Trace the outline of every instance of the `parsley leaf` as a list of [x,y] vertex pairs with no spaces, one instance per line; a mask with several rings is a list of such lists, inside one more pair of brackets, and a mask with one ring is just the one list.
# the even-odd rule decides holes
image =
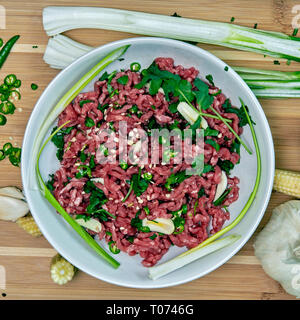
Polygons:
[[[66,127],[68,128],[63,128],[56,133],[52,138],[51,140],[58,149],[56,155],[58,159],[58,160],[62,160],[64,151],[64,137],[69,134],[71,133],[71,131],[76,127]],[[57,128],[56,126],[54,129],[53,127],[52,134]]]
[[194,94],[196,98],[197,103],[201,108],[205,110],[209,108],[212,103],[214,98],[209,93],[209,89],[208,85],[198,78],[197,77],[194,81],[194,84],[198,91],[193,91]]
[[121,77],[117,79],[117,81],[119,84],[126,85],[128,83],[128,79],[129,79],[127,75],[123,75],[125,76],[121,76]]

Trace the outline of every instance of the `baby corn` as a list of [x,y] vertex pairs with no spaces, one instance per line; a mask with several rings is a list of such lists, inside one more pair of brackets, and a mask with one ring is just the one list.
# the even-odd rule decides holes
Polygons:
[[68,282],[72,279],[74,275],[77,270],[77,268],[70,263],[61,256],[58,254],[52,258],[50,269],[51,275],[52,280],[56,283],[60,285],[66,284]]
[[273,190],[281,192],[285,194],[300,198],[300,173],[285,170],[275,169],[275,174],[274,181]]
[[37,225],[31,214],[29,214],[24,217],[17,219],[16,223],[23,229],[28,233],[35,237],[38,237],[42,235],[42,234]]

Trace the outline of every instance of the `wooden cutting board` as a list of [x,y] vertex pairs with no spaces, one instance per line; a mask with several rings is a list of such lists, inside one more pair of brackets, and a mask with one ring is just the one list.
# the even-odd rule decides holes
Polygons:
[[[60,286],[53,283],[50,277],[49,266],[51,257],[56,253],[44,237],[36,239],[27,234],[14,223],[0,221],[0,265],[4,266],[6,271],[6,290],[0,289],[0,300],[11,299],[192,299],[295,299],[284,291],[280,285],[266,274],[254,255],[253,242],[256,235],[266,224],[274,207],[290,199],[290,197],[277,193],[273,193],[266,213],[254,235],[240,251],[224,265],[203,278],[172,288],[149,290],[128,289],[105,283],[80,271],[68,285]],[[258,28],[291,34],[292,8],[298,1],[270,0],[250,0],[246,1],[230,0],[225,1],[195,0],[186,1],[182,0],[168,1],[151,0],[143,1],[112,1],[106,0],[98,1],[60,0],[44,1],[24,0],[14,1],[2,0],[1,5],[6,9],[6,30],[0,30],[0,37],[6,40],[16,34],[21,34],[20,39],[0,72],[0,79],[10,73],[15,73],[22,81],[21,93],[23,98],[16,105],[23,110],[9,117],[6,126],[0,128],[0,146],[9,141],[20,147],[28,118],[37,100],[47,85],[59,71],[51,69],[43,62],[43,53],[47,44],[48,38],[43,29],[42,22],[42,8],[51,5],[84,5],[109,7],[170,15],[176,12],[184,17],[230,22],[231,16],[235,18],[234,23],[251,27],[256,23]],[[260,100],[270,124],[274,140],[276,156],[276,167],[300,171],[299,157],[300,153],[300,100],[292,99],[282,100]],[[280,65],[273,65],[274,59],[260,55],[221,47],[199,44],[232,66],[244,66],[280,70],[300,70],[300,64],[293,62],[288,67],[285,60],[280,60]],[[67,32],[67,35],[86,44],[98,46],[115,40],[137,36],[118,32],[86,29]],[[20,169],[13,167],[7,160],[0,162],[0,186],[15,185],[21,187]],[[38,91],[31,90],[31,83],[39,84]]]

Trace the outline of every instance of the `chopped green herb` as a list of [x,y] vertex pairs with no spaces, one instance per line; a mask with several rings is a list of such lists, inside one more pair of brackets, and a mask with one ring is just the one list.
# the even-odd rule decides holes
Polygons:
[[213,202],[214,206],[218,206],[222,204],[225,199],[230,192],[231,190],[231,188],[230,188],[226,190],[225,190],[223,194],[215,201]]
[[229,160],[223,160],[219,159],[217,163],[218,166],[229,175],[231,170],[234,168],[234,164]]
[[229,68],[228,66],[225,66],[224,69],[226,72],[230,69]]
[[83,107],[84,104],[92,102],[96,102],[93,100],[82,100],[79,102],[79,106],[82,107]]
[[298,32],[298,28],[295,28],[293,31],[292,36],[296,37],[294,36],[296,36]]
[[128,83],[128,79],[129,79],[127,75],[123,75],[125,76],[121,76],[121,77],[117,79],[117,81],[119,84],[126,85]]
[[256,29],[257,29],[258,24],[256,23],[255,23],[253,28]]
[[85,122],[85,126],[87,127],[91,127],[95,126],[95,123],[93,119],[89,117],[86,117]]
[[221,145],[217,144],[217,142],[211,139],[207,139],[206,141],[205,139],[205,143],[209,144],[214,147],[216,151],[219,151],[220,150],[220,146]]
[[[74,127],[65,127],[67,128],[63,128],[56,133],[52,138],[51,140],[57,148],[58,149],[56,155],[58,159],[58,160],[62,160],[64,151],[64,137],[69,134],[70,134]],[[53,128],[51,135],[54,131],[56,131],[57,127]]]
[[213,80],[213,76],[210,74],[205,76],[207,77],[206,78],[211,85],[214,86],[215,86]]
[[274,65],[280,65],[280,62],[277,60],[275,60],[273,61]]
[[150,240],[154,240],[157,236],[157,234],[154,234],[148,238],[152,239]]
[[54,178],[54,174],[50,174],[49,177],[50,178],[46,183],[47,188],[52,192],[53,190],[54,192],[54,187],[53,185],[55,181]]
[[236,17],[231,17],[230,22],[234,22],[235,18]]
[[131,226],[136,227],[138,231],[143,232],[150,232],[150,228],[148,226],[144,227],[142,224],[142,220],[138,218],[140,217],[139,216],[141,212],[140,209],[136,214],[135,218],[131,219]]

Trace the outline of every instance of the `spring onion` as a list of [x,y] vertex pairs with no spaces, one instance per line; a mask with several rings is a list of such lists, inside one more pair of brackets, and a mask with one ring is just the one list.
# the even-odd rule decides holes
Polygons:
[[[67,123],[64,124],[54,131],[41,147],[41,145],[45,135],[56,118],[87,84],[102,70],[125,53],[129,46],[128,45],[116,49],[111,52],[96,65],[73,86],[59,101],[58,103],[41,125],[39,129],[39,133],[34,143],[33,150],[33,154],[35,166],[30,168],[32,177],[37,178],[40,191],[49,202],[87,243],[91,247],[115,268],[119,267],[119,263],[109,256],[89,234],[81,228],[81,226],[74,220],[71,217],[61,206],[49,190],[43,180],[39,168],[39,162],[41,154],[46,145],[60,129],[62,129]],[[32,183],[32,179],[29,183]]]
[[243,67],[234,67],[235,71],[240,75],[252,90],[257,97],[262,98],[300,98],[300,71],[295,71],[291,72],[281,71],[268,70],[254,69]]
[[242,50],[255,52],[267,55],[291,60],[300,61],[300,44],[298,38],[281,33],[261,30],[240,26],[228,23],[191,19],[123,10],[106,8],[86,7],[68,7],[50,6],[43,9],[43,22],[44,28],[48,35],[52,36],[68,30],[82,28],[95,28],[125,32],[153,36],[157,36],[197,42],[215,44]]
[[240,235],[233,234],[225,237],[219,240],[213,242],[205,246],[200,248],[196,247],[187,251],[172,259],[166,262],[156,266],[148,268],[149,277],[153,280],[155,280],[176,270],[202,257],[212,253],[234,243],[239,239],[240,239]]
[[[54,107],[50,113],[41,125],[39,129],[39,133],[34,141],[33,154],[36,158],[39,149],[45,136],[51,125],[65,108],[78,94],[98,73],[125,53],[129,46],[130,45],[126,45],[116,49],[111,52],[105,57],[97,64],[86,74],[59,100],[58,104]],[[31,174],[30,175],[31,179],[28,184],[34,185],[35,177],[36,177],[35,166],[36,161],[34,159],[30,169]]]
[[36,167],[38,179],[39,186],[41,191],[45,197],[49,202],[56,210],[77,233],[84,239],[86,243],[115,268],[118,268],[120,264],[109,255],[83,228],[68,214],[60,204],[49,190],[43,180],[40,172],[39,163],[40,157],[44,149],[47,144],[53,137],[58,131],[68,124],[68,121],[54,131],[46,140],[39,151],[37,158],[37,167]]
[[169,261],[157,266],[148,269],[149,271],[149,277],[154,280],[191,262],[205,255],[215,251],[238,240],[239,236],[231,235],[222,239],[218,241],[214,241],[235,227],[242,219],[252,204],[256,196],[259,186],[261,175],[261,158],[260,151],[255,131],[246,108],[243,101],[240,99],[242,106],[247,118],[248,123],[250,127],[251,132],[255,147],[257,163],[257,169],[256,178],[255,182],[254,187],[245,205],[235,220],[225,227],[211,236],[194,248],[189,250]]

